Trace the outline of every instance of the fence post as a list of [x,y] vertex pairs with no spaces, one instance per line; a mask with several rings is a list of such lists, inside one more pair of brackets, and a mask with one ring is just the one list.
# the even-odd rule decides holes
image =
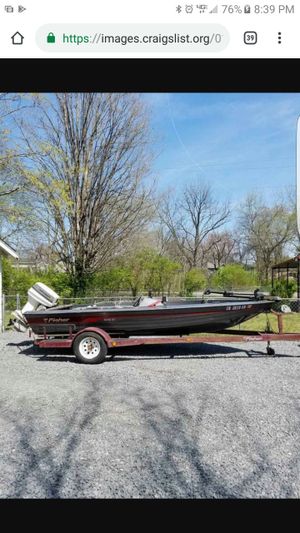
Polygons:
[[1,304],[2,308],[1,307],[2,313],[1,332],[2,333],[3,333],[5,329],[5,299],[5,295],[3,292],[2,296],[2,300]]
[[20,310],[20,297],[19,293],[17,293],[16,298],[16,309],[19,310]]

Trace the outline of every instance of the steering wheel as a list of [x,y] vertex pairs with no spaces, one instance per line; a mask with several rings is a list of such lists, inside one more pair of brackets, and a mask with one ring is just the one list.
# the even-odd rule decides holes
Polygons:
[[140,296],[134,301],[132,305],[135,307],[139,306],[140,303],[143,297],[143,295]]

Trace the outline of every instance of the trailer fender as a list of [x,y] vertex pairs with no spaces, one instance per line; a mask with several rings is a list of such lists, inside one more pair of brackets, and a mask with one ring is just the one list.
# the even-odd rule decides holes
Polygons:
[[102,337],[108,348],[110,348],[112,345],[112,340],[109,334],[102,329],[101,328],[93,327],[88,327],[86,328],[85,328],[76,333],[76,334],[73,339],[73,343],[71,344],[74,344],[75,339],[80,335],[82,335],[84,333],[92,332],[97,334]]

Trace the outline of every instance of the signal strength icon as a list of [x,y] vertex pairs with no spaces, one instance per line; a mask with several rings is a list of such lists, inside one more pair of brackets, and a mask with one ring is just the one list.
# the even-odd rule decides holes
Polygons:
[[210,11],[208,12],[211,14],[219,13],[218,12],[218,5],[217,5]]

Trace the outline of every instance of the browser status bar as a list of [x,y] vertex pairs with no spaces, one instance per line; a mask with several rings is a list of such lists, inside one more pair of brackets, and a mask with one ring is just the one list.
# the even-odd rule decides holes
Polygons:
[[29,0],[22,3],[0,3],[0,44],[2,57],[176,57],[219,57],[223,58],[240,57],[283,57],[300,58],[299,16],[300,8],[294,3],[275,0],[270,3],[237,2],[233,4],[210,2],[205,4],[179,3],[172,0],[159,1],[155,0],[148,4],[130,0],[125,3],[120,0],[110,2],[87,0],[83,3],[65,3],[54,0],[50,4]]

